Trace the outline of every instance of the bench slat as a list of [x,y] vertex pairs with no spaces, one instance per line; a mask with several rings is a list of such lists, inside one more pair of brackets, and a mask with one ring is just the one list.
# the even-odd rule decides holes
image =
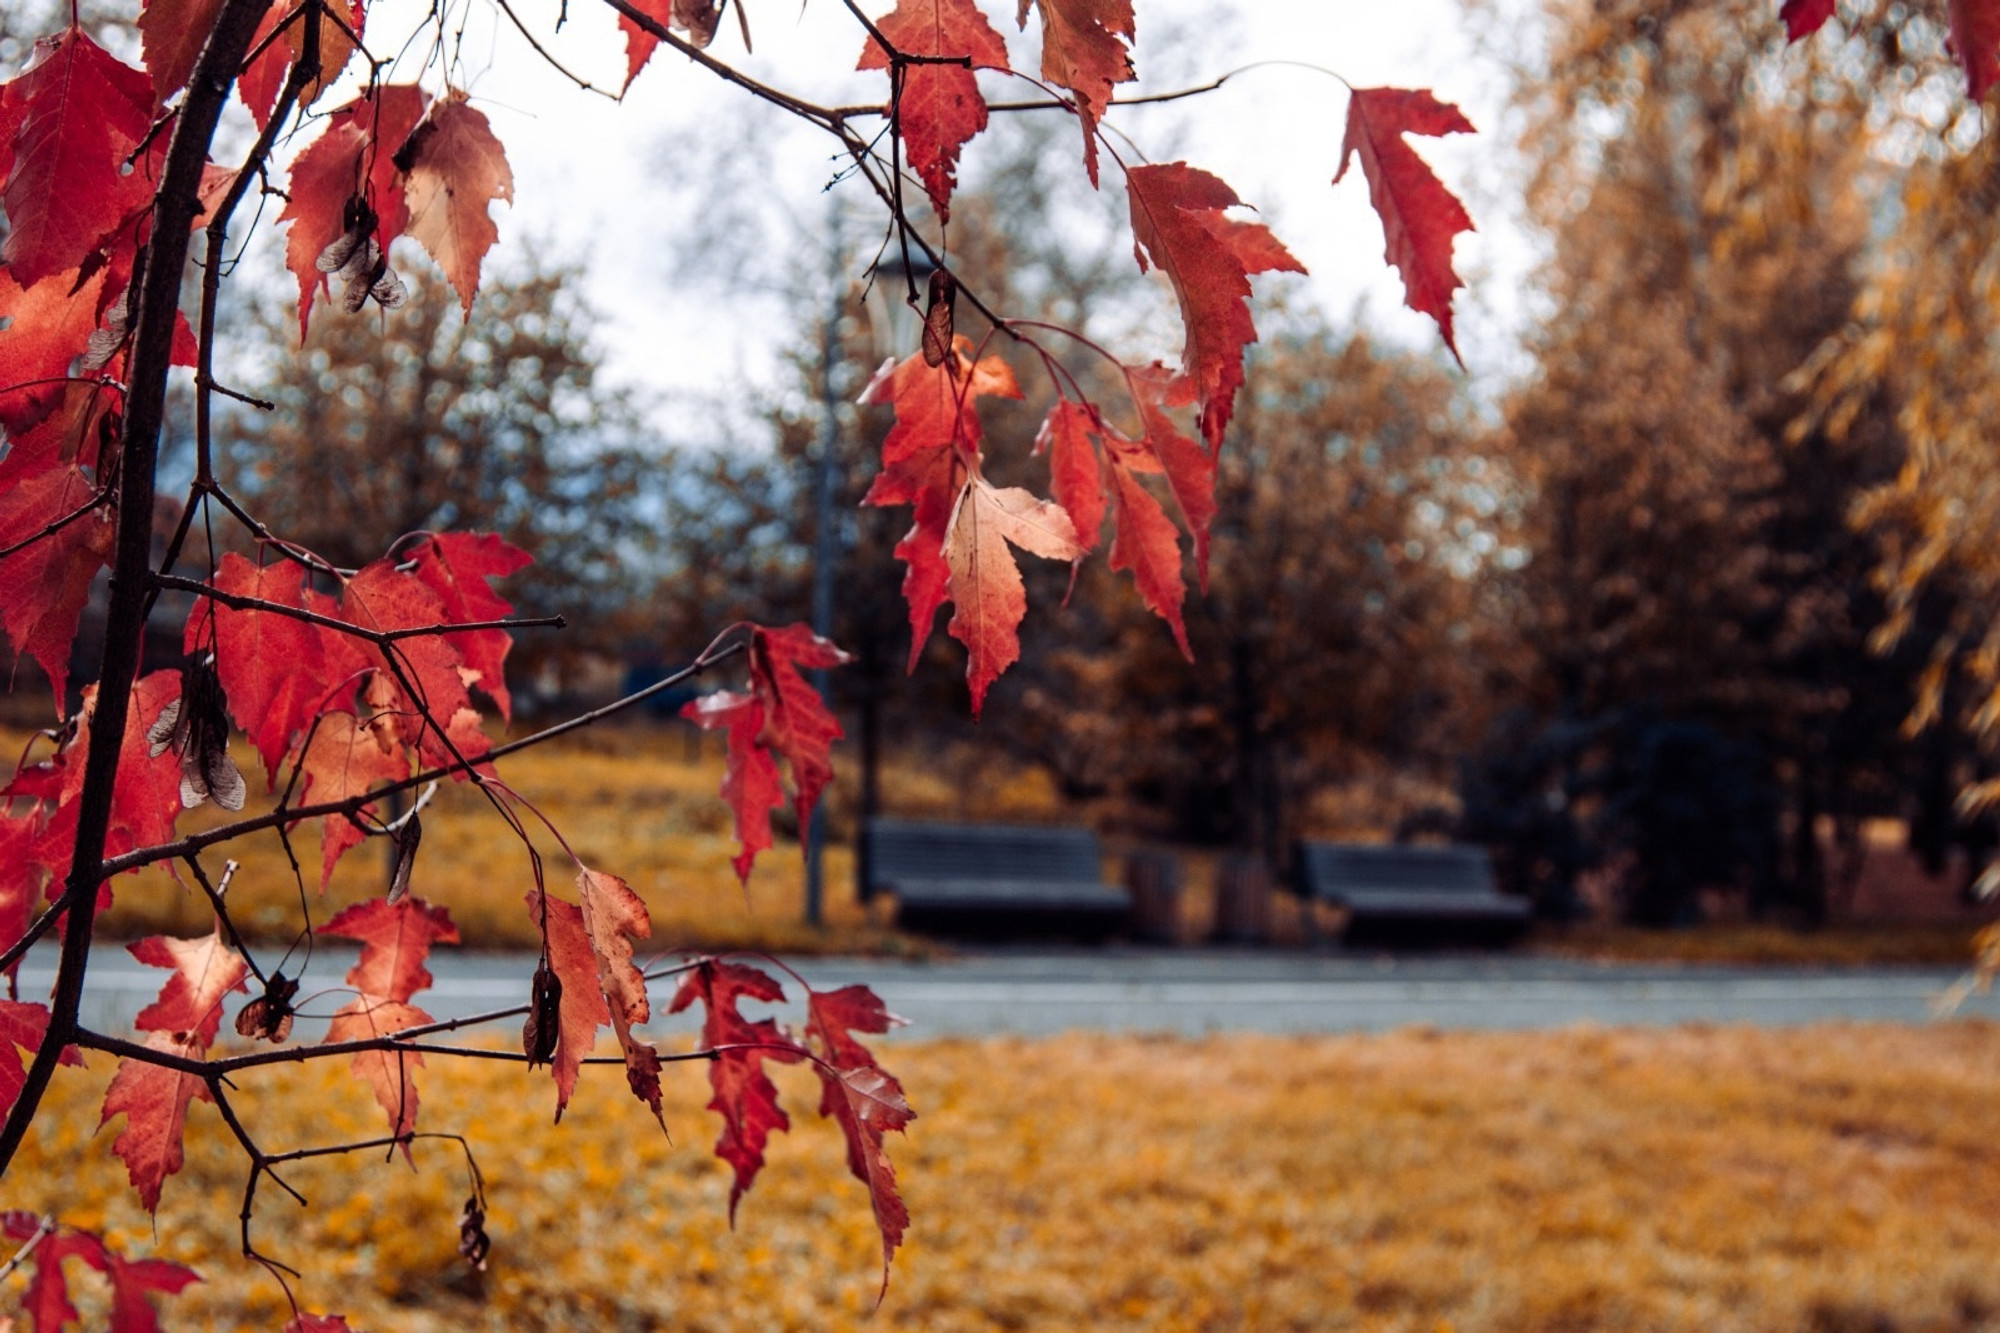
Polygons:
[[1123,924],[1131,906],[1130,892],[1103,882],[1101,853],[1096,835],[1086,828],[1021,825],[968,825],[883,819],[871,821],[863,831],[868,861],[867,893],[890,892],[897,896],[899,921],[907,927],[990,936],[1042,929],[1101,936]]

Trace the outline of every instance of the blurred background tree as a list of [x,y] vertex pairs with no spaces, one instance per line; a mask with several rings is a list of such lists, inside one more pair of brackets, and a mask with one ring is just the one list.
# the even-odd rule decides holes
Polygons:
[[452,291],[427,269],[403,273],[410,294],[404,307],[363,318],[317,320],[301,347],[289,302],[271,302],[261,313],[268,348],[260,392],[277,410],[235,412],[217,444],[231,485],[270,526],[343,568],[360,567],[408,532],[450,529],[498,533],[533,556],[535,563],[509,580],[509,592],[524,614],[564,614],[572,627],[562,634],[522,634],[514,650],[528,698],[562,692],[585,658],[625,653],[648,633],[644,606],[663,536],[657,474],[665,460],[630,398],[600,382],[594,312],[582,301],[573,269],[528,255],[483,283],[471,319],[462,318]]

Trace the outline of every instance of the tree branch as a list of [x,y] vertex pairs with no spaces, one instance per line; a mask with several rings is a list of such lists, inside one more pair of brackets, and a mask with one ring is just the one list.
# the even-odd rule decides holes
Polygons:
[[201,176],[216,125],[246,51],[271,0],[224,0],[194,69],[170,139],[160,184],[155,194],[149,251],[142,272],[133,279],[141,285],[119,458],[119,517],[99,686],[70,867],[63,892],[68,908],[49,1024],[0,1133],[0,1175],[6,1171],[34,1119],[64,1046],[73,1039],[94,930],[98,886],[105,876],[103,856],[119,762],[144,633],[158,446],[183,272],[199,201]]

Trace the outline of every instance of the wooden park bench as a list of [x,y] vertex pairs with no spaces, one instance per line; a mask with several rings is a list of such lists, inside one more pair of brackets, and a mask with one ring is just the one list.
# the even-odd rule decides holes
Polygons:
[[875,818],[865,826],[863,899],[885,892],[896,895],[898,926],[914,931],[991,939],[1035,935],[1066,935],[1097,941],[1126,927],[1132,903],[1128,891],[1103,883],[1101,853],[1096,834],[1079,827],[953,824]]
[[1519,936],[1529,924],[1532,909],[1526,900],[1498,892],[1487,852],[1476,846],[1385,845],[1300,842],[1296,865],[1296,888],[1303,897],[1344,908],[1347,913],[1346,942],[1364,944],[1506,943]]

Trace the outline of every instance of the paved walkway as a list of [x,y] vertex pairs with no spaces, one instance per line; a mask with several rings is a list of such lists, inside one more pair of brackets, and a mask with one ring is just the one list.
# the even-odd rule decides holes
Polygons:
[[[911,1024],[899,1036],[1046,1034],[1072,1029],[1195,1034],[1237,1031],[1295,1033],[1381,1030],[1410,1025],[1500,1029],[1701,1022],[1791,1025],[1834,1019],[1930,1022],[1930,1002],[1960,975],[1949,969],[1797,969],[1603,964],[1523,957],[1384,957],[1266,952],[1111,949],[1103,951],[988,952],[929,964],[862,959],[798,959],[793,964],[817,988],[865,981]],[[415,1000],[439,1018],[456,1017],[525,1002],[532,958],[440,950],[429,963],[437,984]],[[87,1024],[120,1033],[156,994],[165,975],[111,946],[94,956]],[[24,999],[44,995],[53,976],[54,953],[37,949],[22,971]],[[337,986],[353,955],[321,950],[312,979]],[[2000,1019],[2000,997],[1973,997],[1961,1013]],[[310,1004],[304,1012],[326,1014],[346,998],[334,993]],[[655,1004],[663,1008],[672,983],[656,984]],[[314,1026],[301,1021],[300,1037],[315,1039]]]

